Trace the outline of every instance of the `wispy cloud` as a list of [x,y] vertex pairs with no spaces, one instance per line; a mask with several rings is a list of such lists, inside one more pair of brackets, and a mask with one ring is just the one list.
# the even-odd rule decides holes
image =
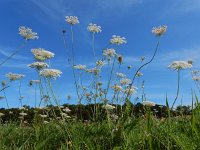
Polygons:
[[[36,6],[42,11],[46,14],[54,19],[57,19],[66,15],[81,15],[83,14],[82,12],[84,11],[84,19],[87,20],[92,20],[88,18],[90,16],[91,18],[91,14],[94,15],[105,13],[112,11],[112,13],[118,13],[119,16],[119,12],[114,10],[126,10],[134,5],[142,4],[143,0],[122,0],[124,1],[118,0],[99,0],[95,1],[91,0],[85,1],[77,1],[76,3],[76,0],[72,2],[70,1],[61,0],[57,0],[56,2],[52,0],[43,1],[31,0],[32,3]],[[77,6],[79,6],[79,8],[77,11]],[[85,8],[87,5],[87,11]]]
[[[10,50],[12,49],[8,48],[0,48],[0,53],[2,56],[0,56],[0,58],[4,58],[2,57],[5,56],[3,57],[8,57],[14,52]],[[28,60],[30,59],[26,56],[23,56],[19,54],[17,54],[13,56],[12,59],[17,60]]]

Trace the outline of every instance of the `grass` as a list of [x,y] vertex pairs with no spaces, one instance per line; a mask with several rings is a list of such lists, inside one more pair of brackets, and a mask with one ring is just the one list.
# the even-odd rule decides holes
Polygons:
[[74,119],[68,120],[58,120],[54,119],[47,124],[39,121],[29,125],[13,123],[0,124],[0,149],[4,150],[11,149],[20,149],[25,150],[40,149],[44,150],[55,149],[96,150],[108,150],[112,149],[117,150],[130,150],[134,149],[141,150],[151,149],[154,150],[158,149],[169,150],[198,150],[200,147],[199,139],[200,135],[200,118],[198,109],[193,109],[193,116],[188,116],[168,117],[159,119],[152,115],[152,111],[147,111],[144,116],[138,118],[127,116],[121,117],[116,121],[111,121],[107,120],[94,122],[90,121],[82,121]]

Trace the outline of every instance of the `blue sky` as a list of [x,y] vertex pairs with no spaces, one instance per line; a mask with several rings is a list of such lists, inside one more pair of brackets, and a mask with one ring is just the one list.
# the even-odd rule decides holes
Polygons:
[[[34,105],[34,89],[29,87],[28,84],[31,79],[36,79],[37,75],[34,70],[25,67],[34,61],[31,52],[31,48],[43,48],[51,51],[55,53],[55,57],[51,61],[51,67],[59,69],[63,72],[62,76],[53,82],[56,93],[62,103],[76,103],[75,89],[73,82],[72,71],[67,62],[67,54],[63,44],[61,30],[66,29],[66,35],[67,43],[70,44],[70,28],[64,20],[65,16],[78,16],[80,23],[74,27],[75,37],[75,64],[85,64],[90,67],[95,63],[91,58],[93,54],[91,42],[92,40],[91,35],[87,30],[87,25],[92,22],[101,26],[103,31],[96,36],[95,44],[98,56],[100,56],[102,49],[108,42],[112,35],[118,35],[126,37],[128,43],[122,46],[114,47],[118,52],[124,56],[124,63],[122,67],[127,74],[126,66],[132,64],[133,68],[128,74],[130,78],[134,73],[134,68],[138,68],[140,56],[145,56],[148,60],[152,54],[157,41],[156,37],[152,35],[151,31],[152,27],[162,25],[168,25],[168,32],[162,37],[160,46],[156,57],[152,64],[142,70],[143,76],[141,80],[145,80],[145,88],[147,99],[151,100],[159,104],[165,104],[165,97],[168,92],[169,103],[172,103],[176,93],[176,72],[170,70],[166,67],[174,60],[185,60],[192,59],[194,62],[194,68],[198,69],[200,64],[199,60],[200,56],[200,40],[199,36],[200,30],[200,0],[194,0],[122,0],[89,0],[85,1],[81,0],[75,0],[71,1],[63,0],[0,0],[0,16],[1,20],[0,27],[0,62],[22,43],[22,39],[18,34],[18,27],[22,25],[30,27],[39,34],[39,39],[35,41],[29,41],[14,58],[0,68],[0,79],[5,80],[5,74],[9,72],[25,74],[27,76],[23,80],[22,89],[22,93],[25,97],[23,104]],[[179,98],[177,104],[180,104],[181,97],[184,104],[191,104],[191,88],[197,91],[191,78],[188,70],[181,72],[181,89]],[[19,107],[17,91],[18,83],[13,83],[11,87],[7,91],[8,99],[10,107]],[[72,95],[72,100],[67,102],[66,95]],[[1,100],[0,106],[4,107],[6,102]],[[104,74],[105,78],[106,81],[106,74]]]

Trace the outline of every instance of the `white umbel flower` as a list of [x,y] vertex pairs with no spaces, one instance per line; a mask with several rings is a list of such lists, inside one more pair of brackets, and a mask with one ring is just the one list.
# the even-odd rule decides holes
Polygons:
[[4,116],[6,114],[4,114],[0,112],[0,117]]
[[36,60],[43,61],[54,57],[55,54],[42,48],[34,48],[36,49],[32,49],[31,51],[33,54]]
[[56,79],[58,76],[59,78],[62,73],[60,70],[54,69],[45,69],[40,71],[40,76],[44,76],[43,77]]
[[137,72],[136,76],[139,77],[144,75],[140,72]]
[[126,85],[131,83],[131,80],[127,78],[122,78],[120,81],[120,82],[122,85]]
[[176,71],[190,68],[192,68],[192,65],[190,64],[186,61],[174,61],[167,67],[174,70],[178,70]]
[[200,81],[200,76],[195,76],[191,79],[195,81]]
[[32,32],[32,29],[24,27],[25,26],[20,26],[19,29],[19,33],[24,39],[29,40],[34,40],[39,38],[39,35],[38,37],[36,32]]
[[107,105],[103,105],[102,107],[107,110],[111,110],[116,109],[114,108],[116,107],[109,104],[105,104]]
[[124,93],[128,95],[136,94],[137,93],[137,89],[139,88],[132,86],[131,89],[129,85],[125,90],[123,90]]
[[78,17],[74,16],[66,16],[65,19],[65,21],[72,25],[78,24],[79,22]]
[[107,62],[100,60],[98,60],[96,63],[97,66],[102,67],[107,64],[105,63]]
[[85,70],[86,69],[86,65],[74,65],[74,68],[80,70]]
[[115,92],[120,92],[122,89],[123,88],[119,85],[116,84],[111,87]]
[[20,114],[18,115],[25,116],[28,114],[23,112],[22,113],[18,113]]
[[114,49],[110,48],[111,49],[107,49],[103,51],[103,55],[109,57],[110,58],[115,56],[116,55],[116,51]]
[[157,36],[162,36],[167,30],[167,26],[163,25],[164,26],[154,27],[153,26],[152,33],[155,34]]
[[151,107],[156,105],[156,103],[149,101],[143,101],[142,103],[143,105]]
[[127,76],[125,74],[117,72],[116,75],[121,78],[125,78]]
[[101,70],[96,67],[90,69],[86,69],[87,74],[88,73],[91,73],[95,75],[98,75],[100,71]]
[[21,74],[9,73],[5,75],[7,76],[5,77],[9,78],[10,81],[14,81],[19,80],[25,77],[25,75]]
[[126,38],[125,37],[121,37],[119,36],[113,35],[111,39],[110,38],[110,43],[113,44],[119,45],[127,43]]
[[35,62],[33,63],[28,65],[28,67],[33,68],[39,70],[46,68],[50,67],[49,66],[47,63],[41,62]]
[[47,118],[49,116],[40,114],[39,116],[42,118]]
[[102,27],[95,24],[90,23],[87,28],[87,30],[93,33],[98,33],[102,31],[101,28]]
[[67,107],[63,109],[62,110],[67,113],[71,112],[71,110]]

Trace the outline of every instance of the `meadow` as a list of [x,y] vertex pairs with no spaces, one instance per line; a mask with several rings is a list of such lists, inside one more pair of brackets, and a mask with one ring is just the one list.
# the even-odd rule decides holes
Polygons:
[[[50,61],[57,55],[43,48],[32,48],[31,52],[33,56],[33,62],[26,67],[33,69],[37,75],[34,79],[29,82],[29,86],[34,89],[33,106],[29,106],[22,101],[27,98],[22,95],[22,86],[24,74],[8,72],[5,76],[6,80],[1,80],[0,97],[1,102],[5,102],[7,107],[0,109],[0,150],[14,149],[30,150],[34,149],[43,150],[67,149],[72,150],[149,150],[196,150],[200,149],[200,105],[196,91],[200,92],[199,82],[200,78],[198,70],[193,70],[193,60],[183,61],[174,61],[169,64],[168,68],[173,71],[177,76],[177,91],[172,104],[169,104],[168,96],[166,93],[165,105],[159,105],[152,101],[149,101],[145,93],[145,82],[141,80],[143,75],[142,69],[149,66],[159,52],[162,37],[166,34],[168,28],[164,25],[152,28],[152,38],[156,38],[157,42],[150,58],[146,58],[142,56],[138,58],[140,62],[140,66],[133,69],[131,65],[127,65],[126,69],[131,72],[131,76],[124,73],[121,66],[126,58],[119,54],[117,50],[113,48],[127,43],[126,38],[118,35],[113,35],[105,46],[101,49],[97,50],[95,44],[96,36],[102,32],[101,26],[91,23],[87,26],[87,30],[91,33],[91,52],[93,55],[92,60],[94,60],[93,67],[89,67],[83,64],[76,64],[75,53],[77,53],[75,46],[76,30],[73,28],[79,23],[79,19],[75,16],[66,16],[65,20],[67,25],[68,36],[70,35],[71,41],[66,41],[66,29],[61,31],[64,46],[69,66],[71,67],[76,95],[69,95],[65,98],[71,101],[76,100],[76,105],[68,104],[61,104],[58,96],[55,92],[54,85],[57,79],[62,75],[62,71],[57,69],[51,68],[52,65]],[[188,92],[191,93],[191,106],[176,105],[180,97],[180,78],[182,70],[188,70],[190,76],[197,88]],[[23,39],[21,46],[0,63],[0,69],[17,54],[20,53],[22,48],[31,40],[39,40],[39,35],[30,28],[23,26],[19,26],[19,34]],[[18,108],[11,108],[7,92],[12,89],[13,83],[17,84],[18,98],[20,105]],[[107,73],[107,76],[103,75],[103,71]],[[101,56],[97,52],[102,51]]]

